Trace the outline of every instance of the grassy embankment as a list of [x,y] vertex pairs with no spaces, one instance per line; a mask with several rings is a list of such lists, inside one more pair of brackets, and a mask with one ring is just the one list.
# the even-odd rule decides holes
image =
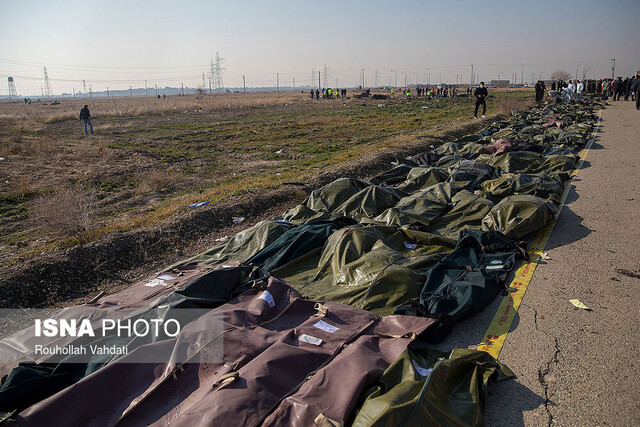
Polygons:
[[[402,146],[409,141],[469,122],[474,105],[467,99],[415,100],[407,102],[399,97],[392,100],[309,100],[306,93],[218,94],[200,99],[193,97],[146,98],[64,101],[59,105],[0,104],[0,156],[4,157],[0,171],[0,263],[6,264],[20,256],[27,256],[97,240],[111,233],[152,226],[188,208],[191,203],[205,201],[215,204],[235,196],[279,187],[285,182],[306,181],[319,173],[372,152]],[[496,91],[489,101],[488,115],[505,112],[531,98],[530,91]],[[96,135],[85,137],[77,113],[85,102],[90,103]]]

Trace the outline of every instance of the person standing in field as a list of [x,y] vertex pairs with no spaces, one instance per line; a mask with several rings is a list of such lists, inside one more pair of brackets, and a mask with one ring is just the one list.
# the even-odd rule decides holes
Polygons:
[[89,125],[90,133],[93,134],[93,129],[91,121],[91,117],[90,112],[88,108],[88,105],[86,105],[81,109],[80,113],[79,118],[83,120],[85,134],[88,134],[87,125]]
[[480,82],[480,86],[474,90],[474,95],[476,98],[474,118],[477,118],[478,109],[481,104],[483,108],[482,115],[484,119],[486,111],[486,99],[488,92],[484,85],[484,82]]

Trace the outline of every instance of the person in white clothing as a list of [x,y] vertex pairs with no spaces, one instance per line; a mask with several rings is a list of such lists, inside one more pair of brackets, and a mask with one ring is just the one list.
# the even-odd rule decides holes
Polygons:
[[563,89],[569,101],[572,101],[573,99],[575,84],[571,81],[569,81],[569,84]]
[[576,98],[578,102],[582,101],[582,94],[584,89],[584,85],[583,81],[578,81],[577,85],[576,86]]

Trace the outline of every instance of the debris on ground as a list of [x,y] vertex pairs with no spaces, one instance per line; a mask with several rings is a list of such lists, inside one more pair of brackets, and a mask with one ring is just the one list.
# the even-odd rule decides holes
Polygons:
[[200,202],[189,205],[190,208],[192,208],[204,206],[209,204],[209,201],[202,201],[204,202]]
[[592,311],[592,309],[591,309],[581,302],[580,300],[576,299],[573,299],[569,300],[569,302],[576,307],[583,310],[588,311]]

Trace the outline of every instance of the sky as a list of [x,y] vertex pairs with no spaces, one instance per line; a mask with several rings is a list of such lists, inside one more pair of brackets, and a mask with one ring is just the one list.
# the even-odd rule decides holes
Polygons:
[[243,74],[248,87],[273,87],[279,79],[279,86],[305,86],[319,81],[317,74],[326,64],[329,87],[353,87],[361,83],[363,72],[366,86],[375,86],[377,69],[378,85],[426,84],[470,82],[472,63],[478,80],[507,79],[528,82],[548,78],[558,69],[589,78],[611,77],[612,58],[616,59],[616,75],[628,76],[640,69],[640,0],[469,1],[465,0],[429,1],[326,0],[321,2],[304,0],[180,1],[85,0],[81,2],[52,0],[0,0],[0,96],[8,93],[7,77],[13,75],[18,94],[39,96],[43,83],[43,66],[47,67],[53,93],[84,91],[82,80],[95,91],[145,87],[181,86],[194,87],[201,85],[203,72],[207,88],[211,60],[218,52],[224,60],[223,82],[225,87],[241,87]]

